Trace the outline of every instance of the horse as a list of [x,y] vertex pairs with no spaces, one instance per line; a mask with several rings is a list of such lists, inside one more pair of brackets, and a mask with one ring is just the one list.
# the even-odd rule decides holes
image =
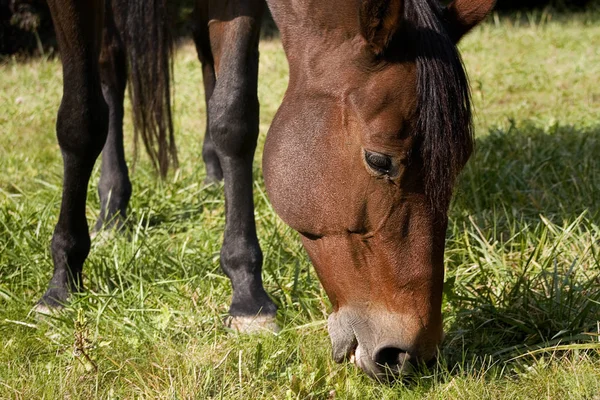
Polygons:
[[[207,126],[202,153],[209,180],[224,180],[226,222],[220,262],[233,287],[229,325],[242,331],[275,326],[276,307],[262,286],[262,254],[257,240],[252,193],[252,165],[258,134],[257,68],[260,21],[267,4],[279,29],[289,68],[289,86],[267,134],[263,157],[263,171],[268,197],[282,220],[297,231],[333,307],[327,322],[335,361],[350,360],[375,379],[396,379],[408,375],[417,365],[434,361],[443,337],[441,305],[444,276],[443,258],[449,206],[455,180],[470,156],[473,146],[470,95],[467,77],[456,44],[492,10],[495,0],[455,0],[445,7],[436,0],[266,0],[196,0],[194,38],[202,67],[207,105]],[[91,245],[85,214],[87,187],[96,158],[103,152],[99,192],[103,207],[96,228],[122,223],[131,191],[122,142],[123,100],[128,62],[136,119],[148,151],[162,174],[176,159],[169,105],[168,69],[170,48],[166,24],[167,0],[49,0],[61,52],[65,88],[57,119],[57,135],[64,162],[64,182],[60,214],[52,240],[54,274],[37,308],[44,312],[61,306],[72,292],[81,290],[81,271]]]

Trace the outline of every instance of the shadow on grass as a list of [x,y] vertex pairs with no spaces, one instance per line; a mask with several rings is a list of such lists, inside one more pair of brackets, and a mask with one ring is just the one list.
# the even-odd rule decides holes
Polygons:
[[148,180],[142,179],[137,180],[134,176],[133,181],[136,186],[132,200],[129,222],[130,227],[140,225],[149,228],[167,227],[170,233],[184,232],[194,228],[199,224],[203,224],[202,217],[206,212],[211,213],[215,212],[221,215],[224,201],[222,183],[204,184],[196,180],[188,179],[183,182],[169,183],[165,188],[160,182],[149,180],[152,184],[147,186]]
[[585,128],[556,125],[545,129],[526,123],[517,126],[514,122],[507,131],[492,130],[489,135],[477,140],[475,153],[460,178],[452,210],[454,217],[458,214],[485,217],[495,210],[502,209],[513,210],[514,217],[520,217],[526,220],[537,219],[540,213],[554,221],[571,220],[586,212],[590,218],[597,218],[600,210],[600,126]]
[[451,214],[446,258],[448,267],[444,311],[449,316],[446,342],[443,351],[443,359],[450,366],[476,359],[505,366],[507,361],[524,356],[528,358],[574,350],[599,349],[600,289],[600,256],[598,252],[600,211],[600,126],[581,128],[570,126],[554,126],[542,128],[526,123],[514,124],[506,131],[494,130],[489,135],[478,140],[476,153],[461,177]]

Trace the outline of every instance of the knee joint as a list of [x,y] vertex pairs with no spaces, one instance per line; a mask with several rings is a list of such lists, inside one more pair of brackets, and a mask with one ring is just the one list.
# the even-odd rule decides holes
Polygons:
[[60,147],[63,152],[76,154],[94,159],[95,160],[102,150],[108,133],[108,108],[101,94],[97,98],[83,101],[79,98],[71,99],[66,96],[64,97],[59,110],[57,121],[57,136]]
[[258,134],[258,101],[250,96],[242,90],[235,90],[229,93],[222,94],[222,90],[215,90],[209,102],[208,106],[210,134],[216,149],[222,155],[236,157],[251,154],[255,151]]

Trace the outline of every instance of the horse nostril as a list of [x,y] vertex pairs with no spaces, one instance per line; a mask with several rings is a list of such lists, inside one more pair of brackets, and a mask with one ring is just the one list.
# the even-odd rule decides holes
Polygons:
[[405,363],[411,359],[410,355],[405,351],[399,348],[395,347],[383,347],[375,352],[374,359],[375,363],[384,368],[386,367],[390,368],[394,371],[400,371]]

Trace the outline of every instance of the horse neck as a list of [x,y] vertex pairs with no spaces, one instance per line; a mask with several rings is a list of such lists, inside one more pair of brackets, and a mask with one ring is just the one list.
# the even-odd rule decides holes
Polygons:
[[323,37],[323,35],[332,32],[348,36],[352,36],[358,33],[358,9],[358,0],[267,0],[270,9],[274,19],[283,37],[294,35],[315,35]]

